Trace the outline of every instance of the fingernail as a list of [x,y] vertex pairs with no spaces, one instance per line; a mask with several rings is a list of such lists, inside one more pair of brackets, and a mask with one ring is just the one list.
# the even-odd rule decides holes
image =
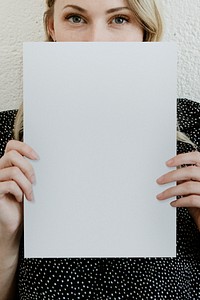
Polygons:
[[156,181],[158,183],[162,183],[162,182],[164,178],[164,176],[159,177]]
[[174,201],[169,204],[173,207],[177,206],[175,205],[176,203],[176,201]]
[[31,193],[28,198],[29,201],[32,201],[33,199],[33,193]]
[[173,159],[169,159],[171,160],[166,161],[166,165],[169,165],[173,164]]
[[33,150],[32,149],[31,156],[34,158],[32,159],[39,160],[40,159],[39,155]]
[[162,198],[161,195],[162,197],[162,193],[159,194],[155,197],[159,200],[163,199]]

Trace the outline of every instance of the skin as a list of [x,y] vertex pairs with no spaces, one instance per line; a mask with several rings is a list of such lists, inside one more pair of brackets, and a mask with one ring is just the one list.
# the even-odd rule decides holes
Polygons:
[[54,15],[49,22],[49,31],[54,41],[62,42],[71,41],[88,41],[92,42],[103,41],[132,41],[139,42],[143,41],[143,30],[136,20],[126,1],[124,0],[108,0],[110,1],[102,0],[95,1],[87,0],[57,0],[54,9]]
[[[0,296],[1,300],[10,299],[14,299],[15,295],[15,275],[18,261],[19,247],[22,229],[23,211],[22,207],[23,203],[23,194],[30,202],[33,198],[32,186],[35,182],[35,176],[31,161],[39,159],[38,154],[29,146],[22,142],[16,141],[10,141],[7,145],[4,156],[0,160]],[[136,21],[125,0],[103,0],[99,1],[83,0],[57,0],[55,4],[54,16],[49,21],[48,26],[53,40],[58,42],[69,41],[132,41],[143,42],[143,30]],[[178,155],[166,162],[167,167],[176,168],[157,179],[157,184],[162,185],[171,182],[178,182],[176,186],[164,190],[161,194],[157,195],[157,199],[162,201],[172,197],[182,196],[179,200],[171,201],[172,207],[188,207],[191,214],[200,230],[200,152],[192,152]],[[183,168],[179,168],[181,165],[194,165]],[[67,6],[72,4],[80,8]],[[111,13],[110,9],[114,9]]]
[[[177,168],[163,175],[156,180],[159,185],[164,185],[171,182],[177,182],[176,186],[169,188],[165,190],[157,196],[157,199],[162,201],[168,199],[172,197],[176,197],[181,196],[181,198],[171,202],[171,207],[187,207],[197,226],[200,232],[200,154],[198,151],[186,153],[184,154],[180,154],[172,158],[166,162],[166,166],[174,168],[175,167]],[[190,165],[187,167],[181,168],[182,165]]]
[[24,143],[17,141],[11,141],[7,144],[4,156],[0,160],[0,299],[5,300],[9,299],[11,300],[16,298],[16,271],[18,262],[20,239],[21,239],[23,215],[23,204],[22,200],[25,193],[27,199],[32,200],[32,185],[35,180],[34,170],[30,162],[26,158],[30,160],[35,160],[39,158],[33,149]]

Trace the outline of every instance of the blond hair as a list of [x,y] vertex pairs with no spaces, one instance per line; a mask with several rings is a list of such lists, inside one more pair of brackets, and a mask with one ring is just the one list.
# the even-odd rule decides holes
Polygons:
[[[137,20],[143,28],[144,32],[144,41],[147,42],[160,41],[162,36],[163,30],[163,26],[162,19],[156,0],[127,0],[127,1]],[[49,31],[48,24],[50,18],[53,17],[54,11],[54,5],[56,0],[46,0],[47,10],[45,11],[43,19],[46,36],[46,40],[49,42],[54,42]],[[23,127],[23,106],[21,105],[16,117],[15,121],[14,130],[14,139],[22,139]]]
[[15,119],[13,131],[13,136],[15,140],[23,141],[23,104],[21,104],[19,108],[16,116]]
[[180,142],[186,143],[191,145],[192,146],[194,150],[198,150],[198,146],[192,142],[188,136],[184,133],[178,130],[177,131],[177,140]]
[[143,41],[146,42],[153,42],[160,41],[162,37],[163,33],[163,23],[161,13],[156,0],[127,0],[127,1],[135,16],[137,20],[143,29],[144,31],[144,36]]
[[[137,20],[143,28],[144,32],[144,41],[153,42],[160,41],[163,33],[163,26],[162,17],[159,10],[158,4],[156,0],[127,0],[127,1]],[[44,21],[44,25],[47,41],[52,42],[53,40],[49,31],[48,26],[48,22],[51,17],[53,17],[54,11],[54,5],[56,0],[46,0],[47,10],[45,11],[43,21]],[[14,138],[18,140],[23,140],[23,105],[21,104],[16,117],[14,127]],[[177,134],[177,139],[185,142],[195,146],[186,135],[178,131]]]

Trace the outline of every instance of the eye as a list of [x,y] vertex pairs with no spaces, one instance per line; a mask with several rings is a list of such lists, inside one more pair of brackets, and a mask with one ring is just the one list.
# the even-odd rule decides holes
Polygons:
[[121,15],[114,17],[112,21],[112,23],[114,23],[118,25],[121,25],[128,22],[129,21],[128,17],[120,16]]
[[85,23],[84,19],[79,15],[73,14],[74,15],[70,15],[66,17],[64,18],[72,23],[78,24],[83,23]]

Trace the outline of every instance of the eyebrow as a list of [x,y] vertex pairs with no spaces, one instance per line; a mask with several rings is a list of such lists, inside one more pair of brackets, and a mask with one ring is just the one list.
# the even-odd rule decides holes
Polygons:
[[107,14],[108,14],[122,10],[126,9],[129,10],[131,9],[128,7],[116,7],[118,8],[113,8],[108,10],[106,13]]
[[[63,10],[69,7],[72,8],[73,8],[83,13],[87,13],[87,10],[83,8],[76,5],[67,5],[65,6],[64,6]],[[115,7],[117,8],[112,8],[106,11],[106,14],[108,14],[122,10],[126,9],[129,10],[131,9],[128,7]]]
[[88,12],[84,9],[78,6],[74,5],[67,5],[65,6],[64,6],[63,10],[69,7],[72,8],[73,8],[80,11],[81,12],[85,13]]

